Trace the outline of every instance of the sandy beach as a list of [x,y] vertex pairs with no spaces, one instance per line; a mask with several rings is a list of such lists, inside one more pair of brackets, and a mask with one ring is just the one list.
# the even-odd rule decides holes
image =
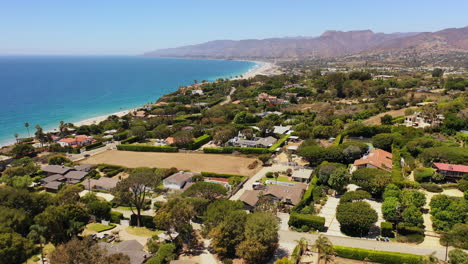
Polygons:
[[259,65],[242,75],[242,79],[246,79],[254,77],[257,75],[264,75],[268,76],[282,74],[282,72],[278,66],[276,64],[268,62],[263,62],[257,61],[255,62]]

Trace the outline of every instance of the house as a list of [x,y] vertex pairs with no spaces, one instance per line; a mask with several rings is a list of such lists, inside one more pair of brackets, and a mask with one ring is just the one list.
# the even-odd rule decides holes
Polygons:
[[167,137],[165,140],[166,144],[171,145],[175,143],[175,138],[173,137]]
[[273,104],[283,104],[288,103],[288,101],[283,99],[277,98],[276,96],[272,96],[266,93],[261,93],[257,96],[257,100],[260,102],[267,102]]
[[189,182],[191,182],[192,177],[200,173],[187,172],[181,171],[179,172],[174,174],[164,179],[163,182],[164,187],[170,189],[179,190],[183,189],[185,185]]
[[108,130],[103,133],[106,135],[113,135],[117,133],[117,130],[115,129],[111,129],[113,130]]
[[234,138],[229,140],[228,143],[229,144],[233,146],[247,147],[262,148],[266,148],[270,147],[277,142],[277,139],[271,136],[263,138],[261,137],[255,137],[255,136],[251,139],[246,139],[246,137],[239,132],[238,136]]
[[92,165],[86,164],[80,164],[82,165],[78,165],[74,166],[74,169],[78,171],[81,171],[88,172],[92,169]]
[[255,115],[263,118],[264,117],[271,114],[274,114],[279,116],[282,115],[282,112],[276,111],[266,111],[268,112],[263,112],[255,114]]
[[310,180],[313,170],[309,169],[301,169],[293,171],[292,176],[291,176],[294,181],[299,182],[303,182],[308,183]]
[[53,181],[44,185],[46,192],[57,193],[60,188],[61,187],[63,183],[58,181]]
[[307,187],[307,185],[299,183],[292,186],[280,185],[268,185],[265,190],[247,190],[240,196],[239,200],[243,202],[246,210],[253,211],[256,207],[259,200],[260,196],[268,196],[272,198],[276,202],[282,202],[287,205],[292,206],[296,205],[300,202],[303,195]]
[[104,242],[100,242],[96,245],[106,250],[109,255],[121,253],[129,256],[131,264],[141,264],[145,262],[149,258],[153,255],[142,250],[144,247],[136,240],[127,240],[121,242],[117,244],[113,244]]
[[11,157],[0,155],[0,171],[2,171],[6,169],[9,164],[13,161],[13,158]]
[[433,164],[433,168],[439,173],[450,179],[458,179],[462,178],[465,174],[468,174],[468,166],[466,165],[453,164],[443,163],[438,163],[434,162]]
[[73,168],[65,166],[59,165],[48,165],[43,168],[42,169],[43,172],[47,173],[48,177],[49,176],[56,174],[64,175],[70,171],[74,169]]
[[57,143],[61,145],[63,147],[69,146],[72,147],[80,147],[85,146],[91,144],[96,141],[90,136],[84,135],[78,135],[74,137],[69,137],[63,138],[57,141]]
[[90,180],[84,182],[83,184],[87,190],[99,189],[102,190],[111,191],[120,181],[121,180],[114,178],[102,177],[98,179],[88,179]]
[[191,90],[191,94],[194,95],[200,95],[200,96],[204,95],[203,90],[199,89],[195,89],[197,90]]
[[77,183],[82,181],[84,177],[86,177],[88,174],[88,172],[80,171],[76,171],[72,170],[65,174],[64,177],[68,182],[68,183],[73,184]]
[[393,155],[390,153],[381,149],[376,149],[369,151],[369,153],[361,158],[362,159],[355,160],[353,166],[352,171],[362,168],[376,168],[384,170],[388,172],[391,172],[392,168],[392,159]]
[[291,126],[283,126],[279,125],[281,126],[274,126],[274,130],[273,133],[276,134],[286,134],[291,130]]
[[421,112],[416,112],[411,115],[405,117],[404,124],[406,126],[418,128],[433,127],[439,126],[443,121],[445,117],[441,114],[438,114],[432,117],[426,115]]
[[49,176],[42,179],[40,181],[42,184],[47,185],[48,183],[55,182],[61,182],[65,181],[65,179],[63,175],[59,174],[55,174],[50,176]]

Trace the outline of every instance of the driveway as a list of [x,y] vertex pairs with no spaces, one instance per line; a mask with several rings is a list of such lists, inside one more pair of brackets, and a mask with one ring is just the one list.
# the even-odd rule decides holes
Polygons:
[[284,171],[291,167],[292,170],[292,167],[285,166],[281,165],[273,165],[269,167],[264,167],[258,172],[247,180],[243,186],[239,191],[230,198],[230,200],[238,200],[245,191],[246,190],[253,190],[253,183],[261,180],[265,175],[268,172]]

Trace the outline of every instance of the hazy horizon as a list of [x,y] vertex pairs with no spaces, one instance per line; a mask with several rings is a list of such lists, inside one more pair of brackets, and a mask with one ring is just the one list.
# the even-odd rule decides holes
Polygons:
[[455,0],[443,5],[439,1],[431,0],[404,1],[397,0],[390,3],[369,0],[321,2],[299,0],[287,3],[277,0],[262,0],[251,2],[243,0],[237,1],[233,4],[210,0],[201,2],[173,1],[169,2],[155,1],[124,2],[104,0],[96,1],[65,2],[56,0],[46,0],[38,2],[31,2],[26,5],[16,1],[9,1],[1,4],[0,15],[0,33],[3,37],[0,47],[0,55],[138,55],[152,50],[196,44],[214,40],[222,40],[259,39],[285,37],[315,37],[328,30],[350,31],[355,30],[370,30],[383,33],[406,32],[432,32],[448,28],[458,28],[467,26],[466,13],[468,9],[468,1]]

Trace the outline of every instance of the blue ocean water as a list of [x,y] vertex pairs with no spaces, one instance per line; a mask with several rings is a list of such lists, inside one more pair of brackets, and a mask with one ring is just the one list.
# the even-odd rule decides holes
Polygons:
[[206,80],[210,81],[220,78],[227,78],[242,74],[257,66],[256,62],[239,61],[200,60],[122,56],[85,56],[81,57],[65,56],[1,56],[0,61],[0,145],[13,142],[15,132],[22,137],[29,135],[23,123],[28,122],[30,126],[31,136],[34,132],[35,125],[40,125],[46,130],[56,128],[61,120],[68,122],[75,122],[137,107],[147,103],[156,101],[160,96],[175,91],[178,87],[190,84],[195,80]]

